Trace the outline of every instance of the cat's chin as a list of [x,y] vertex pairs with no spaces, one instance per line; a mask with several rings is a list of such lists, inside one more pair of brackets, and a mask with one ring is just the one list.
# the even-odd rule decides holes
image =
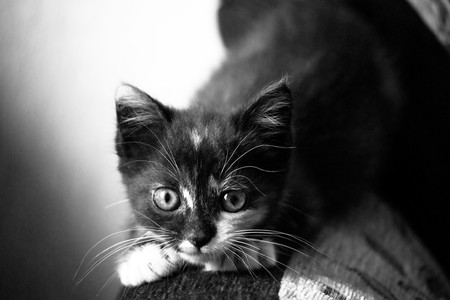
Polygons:
[[193,265],[202,266],[204,271],[236,271],[236,265],[231,261],[225,257],[216,254],[202,253],[200,252],[196,254],[188,254],[179,252],[179,257],[184,260],[184,261]]
[[214,257],[212,255],[200,252],[194,253],[185,253],[181,251],[180,250],[179,255],[184,261],[185,261],[192,264],[199,265],[204,265],[205,263],[210,261],[214,259]]
[[221,255],[219,255],[213,251],[210,246],[206,246],[199,249],[193,245],[188,241],[182,241],[178,246],[178,253],[181,259],[191,264],[198,265],[205,265],[205,263],[214,262],[219,259]]

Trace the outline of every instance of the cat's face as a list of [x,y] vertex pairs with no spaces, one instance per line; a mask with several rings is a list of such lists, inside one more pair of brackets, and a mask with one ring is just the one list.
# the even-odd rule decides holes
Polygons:
[[168,108],[135,88],[129,87],[117,100],[118,127],[117,148],[120,159],[120,170],[127,188],[135,219],[140,229],[140,234],[154,236],[155,240],[178,251],[183,259],[192,263],[202,263],[209,258],[220,256],[231,247],[240,234],[252,229],[270,227],[280,208],[281,194],[289,160],[291,140],[290,134],[291,98],[289,91],[284,83],[279,83],[262,92],[254,102],[230,115],[204,112],[195,108],[185,111],[179,111]]

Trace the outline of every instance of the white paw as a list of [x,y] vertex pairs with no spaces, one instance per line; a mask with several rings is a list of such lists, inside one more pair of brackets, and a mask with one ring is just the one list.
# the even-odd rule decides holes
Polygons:
[[180,260],[177,254],[174,250],[168,250],[162,251],[159,246],[152,244],[147,244],[143,246],[135,248],[125,255],[123,259],[119,263],[117,270],[118,276],[123,286],[137,286],[145,282],[149,282],[156,281],[172,273],[178,269],[180,265]]

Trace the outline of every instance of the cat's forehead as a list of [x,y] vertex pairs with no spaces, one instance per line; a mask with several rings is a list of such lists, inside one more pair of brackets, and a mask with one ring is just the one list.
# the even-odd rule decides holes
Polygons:
[[195,149],[198,150],[200,146],[200,145],[205,139],[207,140],[211,138],[209,135],[208,131],[208,127],[204,126],[205,127],[195,127],[188,129],[187,133],[189,137],[189,139]]
[[179,144],[187,149],[198,151],[202,148],[206,148],[218,150],[219,145],[223,145],[228,140],[232,137],[234,131],[229,121],[229,119],[224,116],[210,113],[206,114],[191,112],[188,111],[174,123],[174,127],[172,132],[172,136],[175,140],[174,142]]

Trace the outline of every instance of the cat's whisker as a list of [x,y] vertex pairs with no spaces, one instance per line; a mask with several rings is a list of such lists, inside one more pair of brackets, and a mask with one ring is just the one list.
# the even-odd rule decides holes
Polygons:
[[296,207],[285,202],[281,203],[282,206],[287,207],[297,212],[310,219],[310,220],[317,221],[317,218],[303,211]]
[[277,238],[281,238],[287,240],[295,242],[300,245],[305,245],[319,254],[324,256],[328,258],[330,258],[329,256],[321,251],[315,246],[310,242],[305,239],[298,236],[283,232],[274,230],[266,229],[248,229],[246,230],[236,230],[236,233],[241,234],[245,234],[245,236],[252,235],[260,237],[267,236],[272,236]]
[[129,239],[122,241],[116,243],[111,246],[110,246],[103,250],[99,253],[94,256],[87,264],[89,265],[90,264],[98,258],[98,257],[111,250],[118,247],[122,247],[124,245],[133,245],[139,239],[137,238],[132,238],[130,239]]
[[231,168],[231,167],[241,159],[251,152],[259,148],[265,147],[283,149],[295,149],[295,147],[291,147],[281,146],[266,144],[260,144],[262,145],[258,145],[251,148],[238,157],[237,159],[233,161],[233,163],[229,166],[228,167],[225,172],[226,174]]
[[118,275],[117,272],[113,272],[113,273],[102,286],[98,292],[97,291],[96,297],[98,297],[108,284],[114,280],[117,276]]
[[[254,133],[255,130],[252,130],[240,141],[233,151],[231,155],[225,162],[219,175],[219,178],[222,178],[223,173],[225,168],[234,155],[235,153],[242,144],[250,135]],[[227,152],[228,154],[228,151]]]
[[236,175],[231,175],[233,176],[228,176],[222,181],[222,185],[227,189],[238,190],[243,188],[246,186],[239,180],[235,180]]
[[280,243],[272,241],[270,241],[262,239],[250,238],[246,237],[246,240],[270,244],[283,248],[287,249],[293,252],[301,255],[311,260],[312,261],[316,261],[316,259],[312,256],[308,254],[290,246]]
[[161,250],[164,251],[168,249],[174,248],[173,247],[173,242],[176,240],[172,238],[173,239],[170,239],[160,244],[160,246],[162,246]]
[[259,171],[261,171],[267,173],[278,173],[287,171],[287,169],[275,170],[269,170],[257,167],[258,166],[246,165],[248,166],[243,166],[235,169],[228,174],[232,174],[235,173],[243,169],[255,169]]
[[251,243],[245,242],[241,239],[245,239],[245,237],[238,237],[240,238],[229,239],[230,241],[234,243],[238,243],[244,245],[245,245],[250,248],[251,248],[256,252],[260,252],[261,250],[261,248]]
[[[213,251],[212,254],[212,261],[215,261],[213,262],[217,261],[217,255],[218,255],[216,251]],[[217,272],[214,272],[215,275],[218,276]]]
[[174,170],[175,171],[180,175],[180,170],[176,164],[176,162],[173,162],[171,161],[169,153],[167,149],[161,141],[159,137],[147,126],[144,126],[157,140],[162,148],[166,154],[165,156],[161,151],[159,151],[162,156],[167,160]]
[[[164,235],[157,235],[157,237],[153,236],[148,236],[149,233],[155,235],[153,232],[145,232],[142,236],[121,241],[105,249],[96,255],[87,263],[92,265],[89,267],[84,276],[78,281],[76,285],[77,285],[92,271],[99,265],[104,261],[113,255],[123,250],[127,251],[133,246],[149,242],[160,242],[160,240],[164,238]],[[81,263],[75,275],[74,280],[77,275],[80,269],[82,264]],[[126,231],[132,231],[138,228],[133,228]],[[94,261],[98,258],[98,259],[95,263]],[[86,257],[82,260],[84,261]]]
[[100,258],[90,267],[88,269],[84,274],[75,284],[77,286],[90,274],[91,274],[93,270],[94,270],[106,260],[110,257],[119,252],[129,249],[129,247],[133,245],[133,243],[129,243],[113,250],[109,253]]
[[[233,157],[236,152],[246,139],[253,134],[254,134],[255,130],[251,130],[239,143],[235,148],[232,154],[227,162],[227,169],[223,172],[227,173],[230,168],[236,163],[236,161],[240,159],[240,158],[235,159],[229,166],[228,164],[229,162]],[[225,165],[224,166],[225,168]]]
[[140,212],[134,209],[133,210],[134,212],[140,215],[157,226],[158,228],[164,232],[169,233],[173,233],[175,232],[164,228],[158,224],[158,223],[151,219],[147,216]]
[[186,270],[186,269],[188,266],[188,264],[184,263],[183,263],[180,268],[179,272],[181,273]]
[[[239,174],[238,175],[234,174],[235,175],[227,176],[227,178],[224,182],[228,179],[229,180],[233,180],[235,178],[243,178],[249,181],[253,186],[262,196],[266,197],[266,196],[254,183],[251,179],[246,176]],[[225,182],[224,185],[226,186]]]
[[[229,249],[233,254],[234,252],[234,256],[238,258],[246,268],[249,273],[252,277],[254,280],[255,278],[259,280],[259,278],[255,273],[253,270],[249,265],[248,256],[240,247],[231,243],[230,242]],[[247,260],[247,264],[246,262],[245,260]],[[242,254],[243,256],[240,255]]]
[[182,174],[181,173],[180,169],[177,163],[174,155],[166,139],[163,141],[165,141],[167,148],[166,153],[168,149],[168,152],[169,150],[170,155],[168,154],[172,161],[175,166],[175,167],[178,172],[178,174]]
[[[233,259],[234,257],[237,261],[235,262],[239,263],[240,262],[242,266],[244,266],[252,277],[253,279],[255,278],[253,272],[245,262],[239,253],[240,252],[242,252],[242,250],[233,246],[234,245],[230,243],[228,247],[228,251],[230,251],[232,256]],[[233,261],[234,266],[236,266],[236,264],[234,264],[234,258]],[[240,268],[235,267],[238,269]]]
[[[148,161],[146,162],[150,162],[154,164],[158,165],[163,168],[165,169],[163,170],[157,170],[157,172],[159,172],[167,174],[173,178],[174,180],[178,182],[179,179],[178,178],[172,171],[161,163],[153,161],[146,160]],[[155,171],[155,169],[151,169],[154,171]]]
[[119,145],[123,145],[134,144],[146,146],[151,148],[155,150],[156,150],[155,147],[147,143],[138,141],[124,141],[122,142],[118,142],[114,144]]
[[[88,269],[82,277],[77,281],[76,285],[78,285],[95,269],[106,260],[119,252],[124,252],[128,251],[131,247],[142,244],[147,243],[151,243],[156,242],[162,245],[168,242],[161,242],[153,238],[155,237],[146,237],[145,235],[140,237],[132,239],[127,240],[124,244],[117,248],[118,243],[110,247],[108,247],[111,252],[107,253],[100,258],[94,263]],[[106,249],[101,253],[105,253]],[[101,254],[99,254],[95,257],[97,257]]]
[[[90,264],[98,258],[98,260],[93,264],[95,264],[102,259],[118,249],[124,249],[147,242],[156,242],[155,238],[153,237],[148,237],[144,235],[143,236],[135,238],[128,239],[114,244],[110,246],[103,250],[92,258],[89,262],[88,264]],[[100,258],[98,257],[104,254],[106,254]],[[107,252],[110,251],[109,253]]]
[[280,231],[269,229],[260,229],[256,228],[254,229],[244,229],[236,230],[235,233],[239,233],[239,234],[243,233],[247,235],[250,234],[259,235],[263,234],[264,235],[269,235],[271,234],[276,236],[281,235],[290,237],[312,248],[314,248],[313,244],[308,241],[305,239],[298,236],[287,233]]
[[[275,277],[270,270],[267,269],[267,267],[265,267],[263,263],[262,263],[256,258],[245,253],[245,251],[244,252],[246,256],[254,261],[270,275],[274,280],[276,282],[279,284],[281,283],[275,278]],[[261,253],[260,252],[242,245],[234,245],[235,247],[239,247],[245,250],[252,251],[253,252],[260,256],[266,257],[269,258],[269,257]],[[277,263],[279,262],[271,258],[272,262],[273,261]],[[276,268],[280,269],[279,267]]]
[[298,236],[279,231],[275,230],[267,229],[242,229],[240,230],[236,230],[235,233],[249,235],[254,235],[259,237],[266,236],[270,236],[290,238],[291,239],[299,242],[315,250],[319,251],[320,250],[316,249],[314,245],[305,239]]
[[[169,237],[162,234],[159,234],[155,236],[155,232],[150,232],[148,231],[141,236],[139,237],[133,238],[115,243],[114,245],[110,246],[99,253],[94,257],[90,260],[89,264],[98,257],[109,250],[114,248],[123,244],[129,243],[132,245],[137,245],[151,241],[152,242],[159,242],[167,237]],[[148,236],[151,234],[153,236]]]
[[107,239],[116,235],[122,234],[124,233],[133,231],[137,229],[137,227],[133,227],[125,230],[123,230],[110,234],[103,238],[92,246],[86,253],[83,257],[73,277],[73,281],[75,279],[79,272],[85,260],[91,251],[101,243]]
[[144,142],[138,141],[128,141],[126,142],[120,142],[115,144],[117,145],[121,145],[134,144],[141,145],[152,148],[154,150],[158,152],[163,156],[165,155],[159,150],[159,149],[154,146]]
[[145,227],[142,228],[147,230],[142,236],[152,237],[154,238],[163,240],[165,238],[170,236],[173,232],[167,230],[163,228]]
[[104,207],[104,209],[108,209],[115,206],[126,203],[130,202],[129,201],[129,199],[122,199],[124,200],[120,200],[113,203],[109,204],[108,205]]
[[221,250],[228,260],[229,261],[233,264],[235,271],[238,271],[238,269],[235,263],[234,264],[234,260],[231,258],[230,257],[227,253],[227,250],[229,249],[221,249]]
[[[260,252],[261,251],[245,246],[241,246],[244,247],[249,251],[252,251],[263,257],[268,260],[273,261],[276,265],[280,265],[298,274],[299,272],[296,270],[272,257]],[[236,243],[250,246],[251,244],[243,242],[242,240],[233,240],[234,243]],[[278,267],[278,269],[279,269],[281,270],[282,269]]]
[[218,177],[220,180],[222,177],[222,175],[225,167],[226,167],[228,162],[230,158],[228,155],[229,155],[229,150],[227,147],[226,152],[225,159]]
[[[247,259],[245,251],[242,250],[242,248],[233,243],[229,238],[226,242],[227,245],[228,243],[228,250],[232,251],[233,255],[237,257],[243,264],[247,269],[247,270],[251,271],[252,269],[248,264],[248,257]],[[245,262],[246,259],[247,261],[247,262],[246,264]],[[245,256],[245,260],[244,259]]]
[[159,153],[172,167],[174,170],[175,171],[179,171],[171,161],[168,156],[170,156],[169,155],[165,147],[162,143],[158,136],[147,126],[145,125],[143,125],[157,140],[166,154],[165,154],[160,150],[156,147],[152,145],[142,142],[137,141],[127,142],[122,142],[121,144],[133,143],[134,144],[141,144],[149,147],[153,149]]
[[140,162],[141,162],[158,165],[166,170],[158,170],[158,172],[160,172],[165,173],[169,175],[177,181],[178,181],[178,177],[170,170],[167,167],[160,163],[155,161],[149,160],[140,160],[136,159],[127,162],[120,165],[119,168],[121,168],[129,164]]

